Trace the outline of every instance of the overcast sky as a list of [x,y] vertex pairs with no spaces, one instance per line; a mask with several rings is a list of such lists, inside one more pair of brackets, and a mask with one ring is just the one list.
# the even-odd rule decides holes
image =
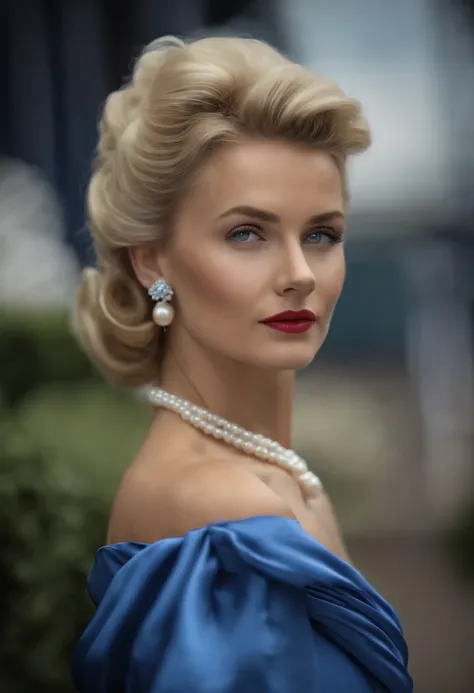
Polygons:
[[[446,79],[460,81],[462,71],[453,51],[461,51],[459,28],[453,30],[439,28],[433,0],[292,0],[288,2],[280,0],[293,56],[338,82],[344,90],[361,101],[372,127],[374,142],[372,150],[353,163],[353,197],[355,209],[373,208],[435,206],[448,196],[451,172],[450,160],[454,150],[450,134],[453,124],[448,115],[454,110],[448,99],[449,89]],[[444,62],[446,55],[452,56],[450,66]],[[472,62],[469,67],[472,80]]]

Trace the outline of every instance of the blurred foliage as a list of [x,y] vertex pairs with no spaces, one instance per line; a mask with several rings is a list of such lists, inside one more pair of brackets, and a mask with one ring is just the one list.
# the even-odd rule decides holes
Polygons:
[[2,548],[0,559],[0,591],[2,622],[0,629],[0,690],[18,693],[34,691],[52,693],[70,690],[68,669],[71,650],[78,636],[93,612],[83,589],[93,553],[103,541],[107,504],[79,474],[57,475],[19,424],[4,417],[0,431],[0,533]]
[[34,312],[18,311],[20,312],[3,312],[0,316],[0,383],[3,401],[8,406],[15,406],[27,395],[39,387],[55,383],[63,383],[82,382],[96,378],[93,368],[85,355],[77,346],[68,328],[67,316],[61,313],[49,313],[44,311]]
[[111,499],[124,468],[142,439],[150,414],[128,395],[105,384],[96,374],[70,334],[65,315],[25,314],[2,314],[0,318],[0,536],[2,547],[0,559],[0,691],[8,693],[67,693],[71,691],[69,664],[72,649],[94,610],[85,592],[85,583],[96,549],[104,542]]

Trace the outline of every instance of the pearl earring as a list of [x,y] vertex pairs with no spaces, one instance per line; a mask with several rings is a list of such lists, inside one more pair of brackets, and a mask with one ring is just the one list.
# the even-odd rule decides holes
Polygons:
[[153,300],[157,301],[157,303],[153,310],[153,321],[159,326],[165,328],[171,324],[174,316],[174,309],[169,303],[174,293],[172,287],[164,279],[157,280],[149,289],[148,293]]

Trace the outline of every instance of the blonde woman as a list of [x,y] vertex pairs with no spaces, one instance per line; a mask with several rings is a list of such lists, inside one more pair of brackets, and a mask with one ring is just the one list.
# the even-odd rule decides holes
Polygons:
[[396,613],[351,564],[329,501],[318,479],[291,449],[291,420],[295,372],[311,363],[325,339],[345,277],[344,244],[348,198],[346,163],[349,155],[365,151],[371,138],[359,105],[330,82],[293,63],[265,44],[252,39],[208,38],[185,44],[170,37],[156,42],[143,52],[129,84],[108,98],[101,123],[97,160],[88,195],[89,219],[98,259],[97,268],[85,271],[78,295],[75,316],[77,331],[89,354],[108,377],[126,386],[142,389],[157,412],[147,438],[123,477],[111,515],[106,545],[98,551],[87,585],[97,610],[74,652],[72,667],[74,683],[81,693],[128,691],[135,693],[365,693],[369,691],[408,693],[413,687],[407,668],[407,649]]

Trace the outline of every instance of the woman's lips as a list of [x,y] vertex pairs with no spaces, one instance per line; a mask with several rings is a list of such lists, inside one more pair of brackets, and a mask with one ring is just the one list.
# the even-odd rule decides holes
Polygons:
[[316,316],[312,311],[306,310],[299,311],[286,311],[272,316],[262,321],[262,323],[271,328],[281,332],[290,333],[302,333],[308,331],[316,321]]

